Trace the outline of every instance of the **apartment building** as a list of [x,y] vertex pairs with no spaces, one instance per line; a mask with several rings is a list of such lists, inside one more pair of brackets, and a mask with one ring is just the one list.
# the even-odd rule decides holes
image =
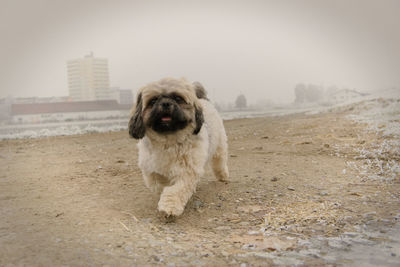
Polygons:
[[92,52],[90,54],[78,59],[70,60],[67,63],[68,81],[69,95],[72,101],[85,101],[104,100],[112,98],[112,93],[110,89],[108,65],[108,60],[104,58],[95,58]]

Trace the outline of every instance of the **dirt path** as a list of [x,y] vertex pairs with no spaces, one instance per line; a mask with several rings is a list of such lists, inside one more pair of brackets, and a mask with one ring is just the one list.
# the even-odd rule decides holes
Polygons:
[[[219,266],[229,265],[244,266],[289,265],[355,265],[362,264],[396,266],[400,263],[400,230],[395,223],[400,217],[400,190],[399,178],[389,181],[368,179],[368,174],[380,171],[367,164],[368,158],[358,158],[357,149],[369,150],[383,139],[372,133],[366,133],[363,126],[345,119],[345,113],[328,113],[317,115],[294,115],[282,117],[225,121],[230,147],[230,181],[227,185],[216,181],[208,171],[182,216],[173,223],[165,223],[156,212],[158,198],[145,188],[137,164],[136,141],[129,138],[126,132],[47,138],[32,140],[0,141],[0,266],[138,266],[158,264],[172,266],[196,265]],[[389,159],[399,155],[386,155]]]

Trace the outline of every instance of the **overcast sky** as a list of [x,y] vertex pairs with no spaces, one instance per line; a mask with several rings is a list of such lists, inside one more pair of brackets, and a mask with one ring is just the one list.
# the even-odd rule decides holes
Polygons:
[[296,83],[313,83],[327,86],[333,84],[365,91],[395,86],[400,88],[400,0],[354,0],[232,1],[187,1],[49,0],[0,0],[0,96],[57,96],[68,95],[66,61],[84,56],[92,51],[96,57],[108,58],[111,86],[135,90],[147,83],[166,76],[183,77],[203,83],[214,101],[233,101],[239,93],[244,93],[250,102],[265,99],[288,102],[294,99],[293,89]]

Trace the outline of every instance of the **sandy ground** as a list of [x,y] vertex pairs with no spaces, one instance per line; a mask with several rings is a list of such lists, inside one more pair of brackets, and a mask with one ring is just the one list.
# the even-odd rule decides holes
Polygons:
[[[166,223],[156,211],[158,197],[145,188],[137,162],[136,141],[129,138],[127,132],[120,132],[24,140],[0,141],[0,266],[141,266],[156,265],[179,266],[224,266],[228,265],[239,266],[297,265],[314,266],[329,265],[400,266],[400,229],[396,223],[400,216],[400,190],[399,177],[387,181],[374,165],[368,165],[368,158],[359,156],[358,151],[371,149],[384,138],[379,135],[365,131],[365,127],[345,118],[350,111],[344,110],[317,115],[293,115],[271,118],[240,119],[225,122],[230,148],[229,156],[230,180],[227,184],[216,181],[210,172],[206,174],[183,214],[175,222]],[[399,160],[399,154],[386,154],[380,160]],[[368,179],[371,173],[381,175],[382,179]]]

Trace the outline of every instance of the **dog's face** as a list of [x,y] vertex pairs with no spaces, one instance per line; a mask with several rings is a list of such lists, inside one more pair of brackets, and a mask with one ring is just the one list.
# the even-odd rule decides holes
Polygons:
[[169,134],[173,134],[180,130],[190,127],[193,127],[193,134],[197,134],[200,130],[203,123],[203,116],[202,111],[199,105],[196,93],[198,85],[190,83],[183,79],[176,79],[166,78],[154,83],[152,83],[140,89],[138,94],[135,108],[129,123],[129,134],[133,137],[137,139],[143,138],[147,129],[151,129],[155,132],[162,135]]

